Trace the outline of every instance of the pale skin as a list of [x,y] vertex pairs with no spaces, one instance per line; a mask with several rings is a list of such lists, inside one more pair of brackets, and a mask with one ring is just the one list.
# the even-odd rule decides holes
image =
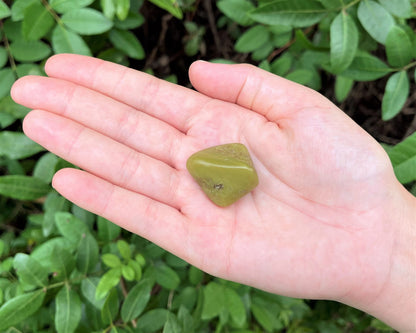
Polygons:
[[[416,332],[416,200],[396,179],[387,155],[379,144],[332,103],[318,93],[249,65],[225,65],[197,62],[190,67],[189,76],[196,91],[163,81],[138,71],[92,58],[73,55],[57,55],[48,60],[45,69],[48,77],[25,76],[13,86],[12,95],[15,101],[34,110],[24,120],[24,131],[33,140],[82,169],[62,169],[54,175],[53,186],[58,192],[78,205],[110,220],[128,230],[148,239],[210,274],[256,287],[270,292],[294,297],[334,300],[348,304],[372,314],[401,332]],[[227,208],[219,208],[209,201],[186,170],[186,159],[195,152],[211,146],[235,142],[243,143],[249,150],[259,177],[259,185],[249,194]]]

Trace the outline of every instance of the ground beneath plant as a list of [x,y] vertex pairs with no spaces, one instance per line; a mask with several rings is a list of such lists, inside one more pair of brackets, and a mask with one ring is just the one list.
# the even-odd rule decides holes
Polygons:
[[[151,68],[158,77],[165,77],[175,73],[179,84],[191,87],[187,75],[188,68],[193,61],[200,59],[209,60],[219,58],[224,58],[240,63],[244,62],[258,64],[251,60],[250,55],[235,52],[233,47],[234,41],[227,31],[216,28],[216,23],[221,14],[215,6],[215,2],[208,0],[201,0],[196,2],[196,10],[185,14],[185,19],[196,23],[201,27],[205,27],[204,43],[201,51],[195,57],[190,57],[185,54],[183,46],[183,41],[186,31],[183,25],[183,21],[177,19],[149,2],[145,2],[141,12],[146,18],[146,23],[136,31],[146,51],[146,57],[144,61],[132,64],[132,66],[139,68]],[[388,122],[381,120],[381,102],[387,78],[369,82],[357,82],[346,100],[340,104],[334,98],[334,78],[322,72],[323,86],[320,92],[331,100],[343,110],[378,141],[388,144],[393,145],[401,141],[406,137],[416,131],[416,92],[412,83],[410,96],[400,114]]]

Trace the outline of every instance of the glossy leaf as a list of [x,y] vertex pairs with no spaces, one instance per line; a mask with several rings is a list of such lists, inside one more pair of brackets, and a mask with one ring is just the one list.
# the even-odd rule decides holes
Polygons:
[[20,39],[11,43],[10,47],[12,55],[16,60],[24,62],[30,62],[39,61],[44,59],[52,52],[49,46],[43,42],[38,40],[36,41],[27,41]]
[[167,11],[177,18],[181,19],[183,18],[183,14],[181,9],[179,6],[178,0],[148,0],[153,3],[159,7]]
[[121,310],[121,316],[124,322],[128,322],[136,318],[142,313],[150,299],[152,286],[149,280],[142,280],[131,289],[127,295],[126,299],[123,303]]
[[249,16],[256,21],[265,24],[275,25],[274,24],[290,25],[294,27],[304,27],[312,25],[318,22],[326,15],[327,11],[322,5],[321,3],[315,0],[282,0],[280,1],[268,2],[249,13]]
[[0,307],[0,330],[5,330],[8,328],[20,323],[27,318],[36,312],[41,306],[46,294],[43,290],[34,291],[17,296],[11,299],[5,303]]
[[6,96],[10,93],[11,86],[12,86],[16,79],[12,69],[10,68],[5,68],[0,70],[0,98],[4,98]]
[[124,240],[118,240],[117,242],[117,246],[118,250],[121,255],[125,260],[129,260],[131,257],[131,250],[129,244]]
[[365,0],[360,2],[357,13],[360,22],[367,32],[377,41],[382,44],[384,44],[386,40],[388,34],[390,30],[395,23],[393,18],[389,12],[383,7],[378,3],[372,0]]
[[81,319],[82,304],[79,296],[69,285],[65,284],[60,290],[56,296],[55,301],[55,328],[58,333],[73,333],[76,329]]
[[55,222],[58,229],[61,235],[68,239],[71,243],[77,246],[84,234],[90,233],[85,223],[71,214],[66,212],[59,212],[55,214]]
[[382,77],[391,72],[391,69],[382,61],[378,58],[368,53],[364,52],[359,52],[356,56],[351,64],[348,69],[342,72],[342,76],[352,79],[356,81],[370,81],[375,80]]
[[412,42],[409,37],[405,30],[398,26],[393,26],[387,36],[386,41],[386,52],[388,61],[391,66],[398,67],[402,67],[407,65],[412,59]]
[[137,38],[132,32],[118,29],[114,29],[109,32],[109,37],[114,46],[118,49],[126,54],[131,58],[136,59],[142,59],[146,56],[143,48],[140,42]]
[[113,288],[119,283],[121,276],[121,269],[122,268],[118,267],[117,268],[113,268],[108,271],[102,276],[98,285],[97,284],[96,292],[95,296],[97,300],[99,300],[105,297],[109,291]]
[[330,58],[332,69],[335,73],[341,72],[348,68],[355,56],[358,45],[358,31],[353,19],[345,12],[343,11],[339,14],[338,14],[331,24],[330,29]]
[[49,3],[52,8],[56,11],[62,14],[68,12],[72,10],[79,9],[87,6],[91,4],[95,0],[50,0]]
[[335,88],[335,96],[338,102],[341,102],[345,100],[350,92],[353,86],[354,82],[354,80],[338,75],[337,77],[336,75]]
[[46,35],[51,29],[55,23],[55,22],[48,10],[43,6],[41,2],[35,2],[25,8],[24,13],[24,18],[22,24],[22,34],[26,40],[33,41],[38,40]]
[[390,150],[389,149],[388,154],[393,165],[396,176],[401,183],[405,184],[410,182],[416,180],[416,132],[415,132],[401,142],[396,145]]
[[5,156],[11,159],[21,159],[29,157],[39,152],[44,150],[44,148],[27,137],[27,136],[20,132],[2,131],[0,134],[0,156]]
[[236,51],[244,53],[247,52],[251,52],[259,48],[268,41],[270,37],[270,33],[265,26],[261,25],[255,25],[242,34],[236,42],[235,47]]
[[164,263],[160,263],[155,266],[156,282],[166,289],[172,290],[176,289],[179,285],[180,281],[180,278],[176,272],[171,268],[165,264]]
[[82,38],[77,34],[66,29],[62,25],[57,25],[52,34],[52,46],[55,54],[62,53],[71,53],[90,56],[92,55],[90,50],[88,46]]
[[48,278],[48,272],[39,262],[28,255],[23,253],[19,253],[14,256],[13,265],[18,275],[20,281],[30,288],[25,288],[25,290],[29,290],[38,287],[42,287],[46,286]]
[[106,253],[101,256],[101,258],[104,264],[108,267],[113,268],[117,267],[121,267],[121,262],[119,257],[111,253]]
[[8,6],[2,1],[1,3],[0,1],[0,19],[3,19],[10,16],[11,14],[11,12]]
[[20,200],[34,200],[46,195],[51,189],[49,185],[41,180],[33,177],[28,176],[16,175],[8,175],[6,176],[0,176],[0,194],[8,197]]
[[406,71],[401,71],[392,75],[388,80],[385,89],[385,91],[382,102],[382,119],[386,121],[391,119],[397,115],[400,111],[406,101],[409,94],[409,88],[410,84],[408,76]]
[[379,0],[380,4],[386,9],[393,15],[402,18],[410,18],[412,15],[412,6],[410,1],[408,0]]
[[88,8],[83,8],[75,10],[64,13],[61,18],[62,23],[77,33],[84,35],[91,35],[100,34],[110,30],[113,25],[112,21],[111,21],[98,11],[94,9]]
[[89,233],[85,233],[81,238],[78,248],[76,263],[78,271],[84,274],[91,272],[96,266],[99,260],[99,249],[98,244],[94,237]]
[[243,26],[247,26],[252,24],[253,20],[246,14],[255,8],[253,4],[248,0],[221,0],[217,2],[217,6],[223,14],[224,14],[228,17],[239,24]]

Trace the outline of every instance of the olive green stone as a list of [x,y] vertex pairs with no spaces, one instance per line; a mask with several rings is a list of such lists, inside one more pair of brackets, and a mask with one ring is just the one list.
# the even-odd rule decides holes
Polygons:
[[230,205],[255,188],[258,184],[258,177],[247,149],[243,144],[237,143],[216,146],[196,152],[187,161],[187,168],[190,173],[210,200],[219,206],[224,207]]

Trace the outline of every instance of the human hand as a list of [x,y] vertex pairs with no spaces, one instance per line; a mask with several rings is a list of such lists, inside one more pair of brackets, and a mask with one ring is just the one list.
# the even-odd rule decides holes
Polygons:
[[[85,170],[63,169],[54,176],[53,185],[58,192],[78,205],[104,217],[123,227],[152,241],[208,273],[276,293],[295,297],[337,300],[360,308],[382,317],[377,309],[386,292],[390,295],[389,283],[391,279],[392,259],[398,255],[397,240],[405,229],[392,226],[404,214],[403,199],[414,208],[414,202],[397,181],[385,152],[376,142],[341,111],[321,95],[307,88],[247,65],[217,65],[198,61],[190,69],[190,79],[198,92],[165,82],[143,73],[96,59],[72,55],[60,55],[51,58],[46,65],[48,77],[25,77],[16,83],[11,93],[15,101],[35,110],[28,114],[24,122],[25,133],[46,148]],[[196,151],[212,146],[232,142],[244,143],[249,150],[259,177],[259,185],[249,194],[227,208],[218,208],[207,199],[185,168],[187,158]]]

